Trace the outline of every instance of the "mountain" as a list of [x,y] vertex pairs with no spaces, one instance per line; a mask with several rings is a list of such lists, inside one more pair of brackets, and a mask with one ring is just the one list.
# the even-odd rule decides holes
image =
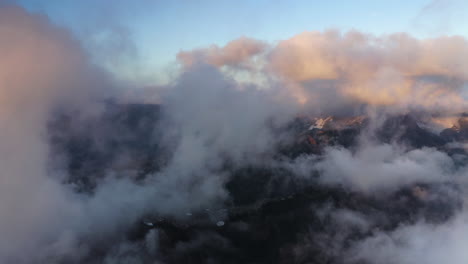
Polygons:
[[[158,259],[168,263],[343,263],[342,255],[336,252],[346,251],[354,240],[372,236],[374,229],[392,231],[401,225],[415,223],[421,219],[434,224],[448,221],[462,206],[462,202],[457,195],[459,188],[452,183],[415,183],[378,196],[350,190],[342,186],[329,186],[313,180],[294,178],[294,172],[285,167],[271,167],[267,165],[251,165],[243,167],[232,167],[227,160],[225,168],[231,176],[223,185],[230,196],[222,208],[207,208],[192,212],[181,218],[152,214],[143,217],[127,230],[120,230],[129,241],[145,244],[150,232],[157,231]],[[65,167],[69,174],[65,182],[74,186],[77,191],[92,194],[99,181],[110,171],[131,176],[137,182],[163,168],[172,152],[159,141],[167,130],[162,124],[162,106],[137,104],[129,105],[109,104],[98,119],[75,120],[71,114],[58,114],[49,124],[49,138],[57,157],[65,158]],[[282,160],[291,160],[307,154],[319,160],[330,146],[352,150],[358,146],[362,133],[372,133],[374,141],[389,144],[394,143],[403,144],[409,149],[428,147],[435,148],[450,155],[467,155],[463,148],[454,151],[453,143],[463,143],[468,137],[468,119],[461,115],[457,126],[445,129],[438,133],[427,128],[417,116],[410,113],[401,115],[386,115],[378,125],[368,116],[342,117],[296,117],[283,131],[293,139],[278,145],[277,152],[272,158]],[[363,215],[373,220],[363,229],[355,222],[336,224],[343,219],[336,216],[336,212],[352,217]],[[106,246],[90,250],[88,263],[98,263]],[[145,251],[143,245],[141,251],[134,252],[150,264],[154,256]],[[119,156],[120,152],[130,153],[124,160]],[[311,179],[321,177],[317,170]]]
[[[153,139],[158,137],[157,125],[160,115],[160,106],[149,104],[133,104],[121,105],[108,103],[102,114],[97,117],[90,117],[83,120],[75,117],[70,113],[61,113],[54,117],[49,124],[49,136],[53,150],[58,158],[65,158],[65,167],[70,176],[68,182],[74,184],[79,191],[90,192],[109,170],[131,174],[134,178],[138,178],[152,171],[156,171],[163,162],[159,153],[161,149],[157,141]],[[128,153],[123,158],[119,153]]]

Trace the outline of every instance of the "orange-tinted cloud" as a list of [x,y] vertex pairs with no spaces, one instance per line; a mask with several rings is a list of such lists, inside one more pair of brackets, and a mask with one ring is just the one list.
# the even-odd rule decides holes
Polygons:
[[266,49],[267,45],[260,41],[246,37],[242,37],[232,41],[222,47],[215,45],[208,48],[191,51],[183,51],[178,54],[177,57],[184,65],[191,65],[202,62],[214,65],[220,67],[227,65],[228,66],[236,66],[241,64],[252,58],[252,57],[261,53]]
[[[464,108],[466,104],[461,92],[468,79],[468,40],[459,36],[445,36],[429,39],[419,39],[403,33],[380,36],[353,31],[345,33],[331,30],[323,32],[305,32],[271,46],[254,40],[242,38],[234,41],[223,47],[214,46],[210,48],[180,53],[178,58],[186,65],[199,61],[218,66],[235,66],[247,71],[258,71],[260,64],[262,73],[273,78],[279,78],[301,104],[320,104],[322,93],[337,93],[338,97],[373,105],[389,105],[444,108]],[[324,83],[330,88],[324,88]],[[255,63],[258,67],[251,67]]]
[[468,43],[463,37],[443,37],[432,39],[419,40],[406,34],[397,34],[381,37],[355,32],[342,34],[336,31],[322,32],[305,32],[287,40],[281,41],[272,52],[269,59],[271,69],[278,75],[295,82],[304,83],[312,80],[323,79],[340,80],[339,91],[346,95],[368,103],[389,105],[396,104],[459,104],[462,100],[457,90],[468,78]]
[[105,78],[99,74],[89,62],[87,57],[77,41],[64,30],[52,25],[45,16],[31,14],[18,7],[0,5],[0,127],[1,131],[0,140],[0,217],[0,263],[38,263],[51,260],[47,257],[73,252],[74,235],[70,231],[71,222],[77,217],[77,204],[71,202],[66,189],[49,171],[48,165],[50,154],[46,138],[49,115],[57,106],[78,107],[83,106],[89,96],[95,99],[92,94],[103,86]]

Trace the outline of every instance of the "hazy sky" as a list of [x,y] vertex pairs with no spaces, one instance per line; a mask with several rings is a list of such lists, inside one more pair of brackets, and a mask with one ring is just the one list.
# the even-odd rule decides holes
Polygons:
[[[458,0],[394,0],[390,1],[376,0],[299,0],[295,1],[277,0],[182,0],[178,1],[140,0],[17,0],[19,4],[34,12],[46,13],[56,24],[72,29],[91,51],[95,53],[97,58],[114,65],[117,71],[142,76],[146,74],[157,72],[154,76],[163,76],[165,67],[175,60],[175,55],[181,50],[188,50],[213,44],[222,45],[241,36],[246,36],[272,42],[289,38],[304,31],[333,29],[348,30],[353,29],[368,33],[381,34],[396,32],[407,32],[418,37],[428,37],[446,34],[456,34],[467,35],[468,21],[464,14],[468,7],[468,1]],[[105,53],[110,51],[115,51],[107,57]],[[115,54],[125,54],[116,59]]]

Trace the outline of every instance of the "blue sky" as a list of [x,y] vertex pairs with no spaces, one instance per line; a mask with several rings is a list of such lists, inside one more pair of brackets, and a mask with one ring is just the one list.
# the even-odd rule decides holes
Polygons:
[[277,0],[176,0],[170,1],[150,0],[19,0],[16,2],[32,11],[46,14],[54,23],[71,29],[92,50],[99,55],[102,47],[108,45],[114,49],[122,49],[122,53],[138,54],[136,61],[122,60],[129,65],[140,65],[144,72],[162,71],[164,67],[174,61],[177,53],[181,50],[188,50],[213,44],[221,45],[241,36],[251,37],[271,42],[289,38],[304,31],[333,29],[348,30],[352,29],[375,34],[386,34],[394,32],[407,32],[419,37],[429,37],[444,34],[467,34],[468,20],[464,16],[464,11],[468,10],[468,1],[458,0],[395,0],[391,1],[373,0],[299,0],[295,1]]

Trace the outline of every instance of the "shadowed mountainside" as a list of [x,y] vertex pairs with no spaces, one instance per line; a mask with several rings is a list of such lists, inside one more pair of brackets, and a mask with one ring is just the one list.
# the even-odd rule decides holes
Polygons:
[[[313,171],[309,179],[296,178],[290,168],[253,165],[239,168],[231,166],[229,161],[225,161],[224,171],[231,175],[224,185],[229,195],[222,208],[201,208],[197,211],[192,211],[181,217],[167,217],[162,215],[150,214],[138,221],[128,230],[121,230],[124,239],[140,245],[140,250],[126,253],[148,263],[156,259],[169,263],[348,263],[344,254],[353,242],[371,236],[378,230],[391,231],[404,224],[410,224],[422,220],[435,224],[447,221],[462,207],[462,202],[457,195],[459,188],[451,183],[417,183],[378,195],[351,191],[345,186],[330,186],[321,184],[319,171]],[[161,141],[168,128],[164,126],[162,110],[160,105],[125,105],[109,104],[99,118],[80,120],[66,114],[58,115],[49,124],[50,137],[55,155],[63,159],[63,165],[69,176],[65,181],[77,191],[92,194],[99,182],[111,172],[118,177],[129,177],[138,182],[162,169],[171,155],[171,151]],[[360,135],[369,129],[371,122],[367,116],[346,118],[311,118],[299,117],[283,129],[295,138],[278,145],[277,152],[271,159],[284,160],[292,159],[305,155],[311,155],[319,162],[326,148],[334,146],[352,150],[358,144]],[[381,126],[376,129],[374,140],[385,143],[405,144],[410,149],[432,147],[452,155],[467,155],[463,148],[448,147],[450,142],[461,142],[467,138],[468,126],[464,118],[460,118],[458,127],[448,128],[438,134],[418,124],[418,119],[410,114],[387,116]],[[91,250],[86,263],[100,263],[111,246],[101,245]],[[149,239],[159,246],[158,254],[150,253],[145,246]],[[371,220],[362,222],[358,217],[364,217]],[[336,217],[337,211],[347,217]]]

